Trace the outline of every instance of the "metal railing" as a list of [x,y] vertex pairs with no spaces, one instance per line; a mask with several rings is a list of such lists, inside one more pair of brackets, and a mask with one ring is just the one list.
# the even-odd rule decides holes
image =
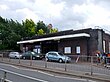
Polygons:
[[1,72],[2,76],[0,76],[0,82],[23,82],[23,81],[27,82],[25,81],[30,82],[48,82],[41,79],[36,78],[29,76],[25,75],[15,72],[7,70],[5,70],[1,68],[0,69],[0,74]]
[[[98,58],[95,56],[78,55],[67,55],[72,59],[70,63],[65,62],[61,63],[57,62],[49,62],[45,60],[45,58],[41,60],[32,60],[32,58],[29,60],[19,59],[21,58],[17,59],[14,59],[3,57],[3,55],[0,55],[0,61],[5,62],[16,64],[23,65],[25,65],[33,67],[37,67],[42,68],[40,67],[44,68],[56,70],[59,70],[73,73],[75,72],[79,73],[92,75],[99,74],[101,75],[102,74],[106,76],[110,76],[110,70],[107,68],[105,67],[108,66],[108,63],[106,63],[103,61],[107,61],[109,60],[105,60],[101,59],[101,62],[98,62]],[[107,57],[106,59],[108,59]]]
[[2,71],[4,72],[3,77],[0,78],[0,82],[9,82],[6,78],[7,71],[6,73],[6,71]]

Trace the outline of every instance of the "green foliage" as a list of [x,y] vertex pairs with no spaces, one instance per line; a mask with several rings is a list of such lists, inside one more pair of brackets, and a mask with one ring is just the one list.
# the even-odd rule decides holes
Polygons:
[[44,21],[39,21],[36,26],[36,35],[41,28],[44,32],[45,33],[47,33],[47,29],[48,31],[47,26],[42,22]]
[[17,41],[18,41],[22,40],[20,39],[26,37],[31,37],[37,35],[43,35],[45,34],[58,32],[58,29],[53,28],[49,29],[48,28],[43,21],[39,21],[36,25],[33,20],[26,19],[25,21],[22,21],[22,23],[20,23],[17,21],[15,21],[11,19],[10,20],[6,19],[5,19],[0,16],[0,50],[4,50],[9,49],[7,50],[11,49],[16,50],[20,49],[19,46],[18,44],[17,46]]
[[42,35],[45,34],[43,30],[44,29],[39,29],[37,33],[38,35]]
[[16,22],[11,19],[12,20],[5,20],[4,18],[3,23],[1,20],[0,23],[0,40],[2,40],[2,44],[0,44],[0,48],[1,50],[8,49],[18,49],[18,44],[17,46],[16,42],[21,39],[21,34],[22,36],[23,32],[21,32],[23,26],[19,23],[16,21]]
[[30,37],[34,35],[35,35],[35,30],[36,24],[32,21],[34,20],[29,19],[31,20],[27,19],[23,22],[23,26],[25,30],[25,33],[26,37]]
[[50,31],[50,33],[54,33],[58,32],[58,29],[54,28],[51,28]]

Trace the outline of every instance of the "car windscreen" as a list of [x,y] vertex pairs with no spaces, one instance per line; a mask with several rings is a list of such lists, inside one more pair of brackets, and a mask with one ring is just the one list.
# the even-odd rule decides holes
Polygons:
[[58,54],[62,56],[65,54],[59,52]]
[[33,54],[31,55],[36,55],[36,53],[34,52],[30,52]]
[[20,54],[17,52],[10,52],[10,54]]

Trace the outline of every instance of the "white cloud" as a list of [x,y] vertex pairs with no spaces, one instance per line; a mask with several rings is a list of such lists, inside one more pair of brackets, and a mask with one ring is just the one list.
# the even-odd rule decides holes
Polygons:
[[110,15],[110,11],[108,11],[104,8],[100,6],[90,3],[89,4],[77,5],[76,4],[73,8],[73,12],[77,14],[81,13],[79,14],[85,14],[87,16],[87,20],[84,24],[85,27],[92,26],[97,26],[110,25],[109,20],[110,22],[110,17],[109,19]]
[[0,11],[6,10],[10,8],[8,6],[3,4],[4,5],[0,5]]
[[35,23],[41,20],[48,24],[51,23],[52,23],[54,27],[56,27],[61,30],[74,29],[78,29],[90,26],[101,26],[108,29],[108,28],[110,25],[109,20],[110,22],[110,5],[110,0],[1,0],[0,3],[0,15],[3,17],[11,19],[9,18],[11,18],[15,20],[21,21],[26,19],[27,18],[32,19],[36,22]]
[[38,20],[38,16],[35,14],[36,13],[32,11],[27,8],[23,8],[25,9],[20,9],[16,10],[16,14],[17,13],[25,16],[24,17],[22,20],[25,19],[23,20],[28,19],[33,19],[35,22],[37,18]]
[[35,4],[34,5],[35,9],[36,7],[36,11],[38,11],[44,15],[47,16],[51,16],[49,15],[54,16],[56,17],[61,15],[60,14],[60,13],[63,8],[64,4],[65,3],[61,3],[55,4],[51,3],[51,0],[45,0],[47,1],[41,0],[36,0]]
[[110,22],[110,17],[109,19],[110,15],[110,12],[103,8],[99,6],[93,5],[92,5],[88,8],[91,10],[89,10],[91,14],[92,15],[89,15],[88,21],[85,23],[89,25],[92,24],[93,24],[97,26],[97,25],[100,26],[106,25],[110,25],[109,20]]

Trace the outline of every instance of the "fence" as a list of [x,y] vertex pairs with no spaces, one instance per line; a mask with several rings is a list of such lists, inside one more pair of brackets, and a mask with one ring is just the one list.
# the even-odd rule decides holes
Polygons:
[[[2,55],[0,55],[0,61],[5,62],[17,64],[21,65],[25,65],[33,67],[46,68],[54,70],[58,70],[65,71],[73,73],[77,72],[76,73],[86,74],[93,75],[100,74],[100,75],[102,74],[108,77],[109,75],[110,77],[110,70],[107,68],[105,67],[109,65],[108,63],[105,63],[102,59],[100,63],[99,64],[98,60],[96,56],[87,56],[81,55],[83,56],[73,55],[67,55],[71,58],[71,62],[69,63],[65,62],[61,63],[55,62],[47,62],[45,59],[41,60],[35,60],[29,59],[31,60],[17,59],[13,59],[5,57]],[[105,58],[107,59],[109,58]],[[105,60],[107,61],[109,60]]]
[[8,82],[6,78],[6,73],[5,71],[3,75],[2,73],[3,77],[0,77],[0,82]]
[[48,82],[41,79],[38,79],[30,76],[24,75],[10,71],[2,69],[1,67],[0,70],[0,82]]

